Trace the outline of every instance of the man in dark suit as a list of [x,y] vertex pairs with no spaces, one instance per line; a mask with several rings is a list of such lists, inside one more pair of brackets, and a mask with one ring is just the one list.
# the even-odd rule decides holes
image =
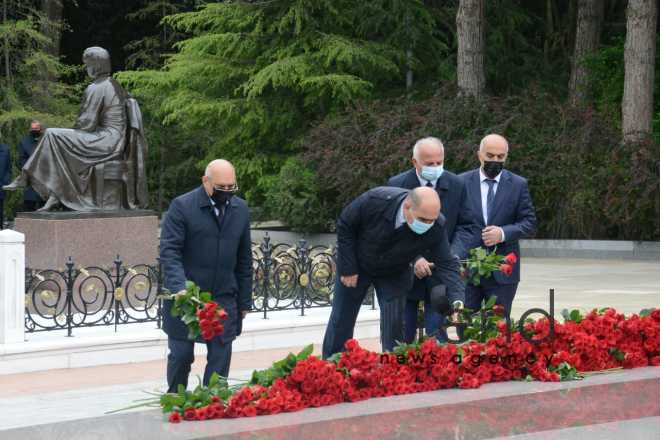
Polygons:
[[[173,294],[185,289],[186,279],[196,283],[202,291],[211,292],[214,300],[229,314],[223,334],[207,342],[207,362],[203,382],[207,385],[213,371],[224,377],[228,376],[232,351],[232,342],[241,332],[243,319],[252,306],[252,261],[249,214],[247,203],[233,194],[237,191],[235,172],[232,164],[224,160],[214,160],[207,167],[201,186],[173,200],[162,225],[160,252],[165,287]],[[188,377],[194,358],[194,341],[187,339],[188,330],[180,318],[171,316],[172,300],[166,300],[163,309],[163,327],[168,336],[169,353],[167,367],[167,379],[170,392],[175,392],[179,384],[187,386]]]
[[357,316],[369,286],[375,287],[380,309],[382,351],[392,351],[397,341],[403,341],[403,315],[407,293],[413,285],[413,275],[412,261],[419,255],[427,252],[434,267],[432,278],[435,284],[446,284],[448,300],[458,307],[464,299],[464,286],[459,277],[458,263],[450,251],[446,232],[444,215],[440,214],[440,199],[433,189],[424,187],[411,190],[388,187],[378,187],[363,194],[345,207],[337,223],[337,276],[331,314],[323,341],[323,357],[327,358],[335,353],[343,351],[345,342],[352,337]]
[[491,251],[496,246],[497,253],[503,255],[513,252],[518,257],[518,263],[514,267],[510,277],[496,271],[491,278],[483,279],[479,286],[468,285],[466,289],[466,307],[475,310],[479,309],[482,300],[494,295],[509,314],[520,278],[520,258],[519,239],[532,236],[536,232],[537,222],[531,196],[526,179],[511,172],[503,169],[508,153],[508,144],[505,138],[496,134],[490,134],[481,141],[478,154],[481,164],[480,168],[460,174],[466,185],[469,200],[476,215],[476,220],[481,228],[480,243]]
[[[30,133],[22,138],[18,146],[19,158],[19,168],[22,168],[33,153],[35,148],[38,143],[43,132],[43,126],[39,121],[33,120],[30,125]],[[23,195],[23,211],[27,212],[34,211],[40,208],[44,203],[40,196],[30,187],[25,187]]]
[[4,229],[3,228],[4,222],[4,205],[5,193],[2,189],[2,185],[8,184],[11,180],[11,154],[9,148],[6,144],[0,144],[0,230]]
[[[445,226],[452,253],[459,259],[466,258],[477,227],[471,212],[464,183],[458,176],[444,169],[444,147],[441,141],[434,137],[419,139],[414,145],[412,159],[413,168],[389,179],[387,185],[409,189],[425,186],[435,189],[441,199],[441,212],[445,219]],[[431,273],[428,259],[421,255],[415,262],[414,266],[416,278],[407,298],[404,317],[405,341],[411,343],[415,337],[419,302],[424,300],[424,318],[426,334],[435,336],[438,340],[447,341],[447,333],[443,326],[445,318],[430,307],[429,290],[427,284],[428,277]]]

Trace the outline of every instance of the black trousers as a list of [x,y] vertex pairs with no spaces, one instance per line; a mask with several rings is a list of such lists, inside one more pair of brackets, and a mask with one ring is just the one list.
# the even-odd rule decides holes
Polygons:
[[391,278],[374,278],[362,273],[358,274],[358,284],[354,288],[343,286],[338,275],[335,285],[331,314],[324,338],[322,353],[323,358],[327,359],[335,353],[343,351],[345,342],[353,337],[354,328],[360,308],[370,286],[374,285],[380,308],[380,324],[381,342],[383,351],[392,351],[397,343],[404,341],[403,323],[406,295],[412,285],[412,272],[407,272]]
[[[182,385],[187,388],[188,380],[194,358],[194,342],[189,340],[184,340],[168,337],[168,345],[169,351],[167,365],[167,372],[168,392],[173,393],[177,392],[178,385]],[[220,337],[216,337],[207,343],[207,363],[204,374],[203,381],[203,385],[208,385],[211,375],[215,372],[226,378],[228,375],[232,352],[232,343],[222,343]]]
[[0,230],[4,229],[3,228],[4,222],[4,198],[2,199],[0,199]]

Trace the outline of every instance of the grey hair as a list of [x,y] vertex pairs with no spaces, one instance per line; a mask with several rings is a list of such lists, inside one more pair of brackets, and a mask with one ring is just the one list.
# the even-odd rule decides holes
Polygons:
[[102,75],[111,73],[111,65],[109,52],[104,48],[94,46],[84,50],[82,59],[84,64],[90,69],[90,74],[94,79]]
[[415,144],[413,148],[413,156],[417,161],[419,158],[419,150],[421,145],[425,144],[429,144],[431,143],[437,145],[444,153],[444,146],[442,142],[439,138],[433,137],[426,137],[418,140]]

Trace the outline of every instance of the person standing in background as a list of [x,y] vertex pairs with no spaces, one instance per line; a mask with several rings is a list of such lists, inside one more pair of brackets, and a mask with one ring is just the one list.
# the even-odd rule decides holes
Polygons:
[[[38,120],[32,120],[30,126],[30,130],[29,134],[22,138],[18,146],[19,158],[19,167],[22,168],[25,164],[32,154],[42,135],[43,131],[43,126]],[[41,198],[31,187],[25,187],[23,194],[23,203],[22,210],[25,212],[35,211],[43,206],[44,201]],[[8,184],[8,182],[2,184]]]

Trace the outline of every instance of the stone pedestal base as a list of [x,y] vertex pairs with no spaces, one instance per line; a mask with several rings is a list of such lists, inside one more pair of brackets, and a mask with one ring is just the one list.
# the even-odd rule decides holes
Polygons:
[[25,235],[25,245],[26,267],[33,269],[62,269],[70,255],[76,266],[96,266],[107,267],[112,265],[118,254],[124,265],[156,264],[158,252],[158,230],[159,224],[156,212],[148,210],[127,210],[89,213],[75,212],[18,213],[15,220],[15,229]]

